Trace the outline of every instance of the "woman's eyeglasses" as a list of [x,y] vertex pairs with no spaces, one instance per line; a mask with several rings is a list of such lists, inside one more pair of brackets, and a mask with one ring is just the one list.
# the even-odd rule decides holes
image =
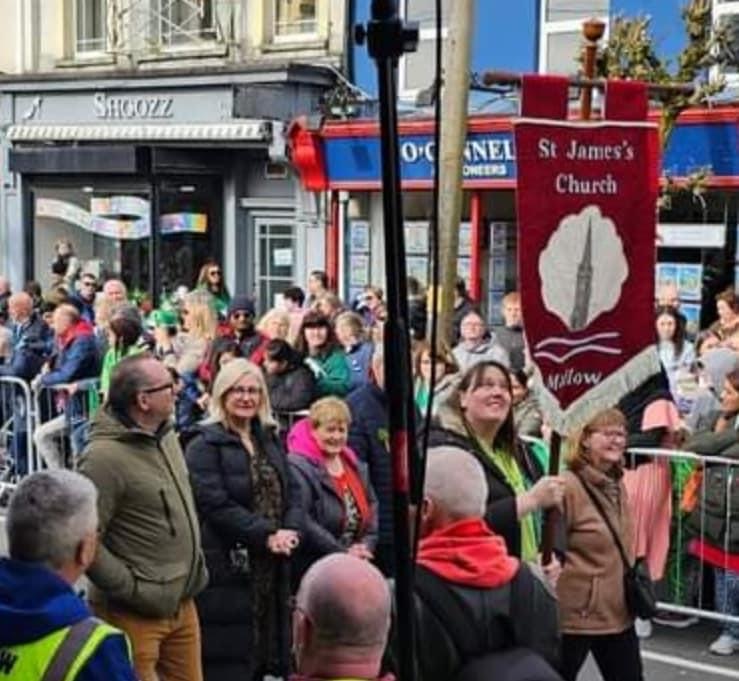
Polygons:
[[209,276],[213,277],[216,276],[221,276],[221,270],[217,269],[213,269],[208,272]]
[[246,397],[254,397],[258,396],[262,394],[262,388],[258,386],[236,386],[231,388],[229,392],[234,395],[241,398]]

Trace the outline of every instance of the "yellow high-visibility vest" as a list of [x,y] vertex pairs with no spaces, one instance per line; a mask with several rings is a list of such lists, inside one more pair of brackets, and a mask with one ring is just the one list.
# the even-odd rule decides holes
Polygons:
[[[44,681],[50,671],[52,662],[62,649],[63,644],[73,627],[69,626],[55,631],[37,640],[13,646],[0,647],[0,681]],[[99,620],[91,618],[92,622],[91,629],[72,651],[73,655],[62,667],[61,681],[74,681],[82,668],[106,638],[112,635],[123,635],[128,645],[129,659],[131,655],[130,646],[123,632]]]

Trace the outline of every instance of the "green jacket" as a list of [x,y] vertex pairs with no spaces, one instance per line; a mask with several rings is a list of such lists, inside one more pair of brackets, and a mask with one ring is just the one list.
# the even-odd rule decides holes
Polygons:
[[316,391],[318,398],[330,395],[342,397],[348,393],[351,379],[349,367],[345,354],[342,350],[336,348],[331,351],[310,357],[306,362],[313,371],[316,378]]
[[96,560],[87,573],[95,588],[91,592],[91,602],[109,606],[118,606],[143,616],[162,618],[174,615],[181,602],[194,596],[207,584],[207,573],[202,554],[198,520],[183,454],[173,428],[168,423],[155,435],[123,424],[104,408],[97,415],[92,425],[90,441],[82,456],[79,470],[94,482],[98,491],[99,528],[101,540]]

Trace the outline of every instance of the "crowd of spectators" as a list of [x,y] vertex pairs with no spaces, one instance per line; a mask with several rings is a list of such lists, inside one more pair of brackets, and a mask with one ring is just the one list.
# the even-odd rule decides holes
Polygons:
[[[257,301],[247,295],[229,295],[217,262],[206,262],[193,288],[155,308],[130,300],[125,284],[116,278],[100,281],[60,249],[57,286],[44,294],[33,281],[17,293],[0,277],[0,314],[7,314],[1,375],[27,384],[38,399],[36,431],[26,433],[17,387],[3,385],[0,407],[13,435],[4,454],[4,476],[19,480],[28,473],[33,444],[45,469],[77,468],[96,484],[101,549],[84,567],[91,581],[90,601],[96,614],[130,636],[136,673],[143,679],[199,678],[201,663],[205,679],[285,677],[291,670],[289,604],[303,576],[328,556],[341,554],[377,567],[386,577],[394,576],[392,475],[382,339],[386,313],[382,289],[368,285],[358,299],[345,304],[330,288],[325,272],[311,272],[306,288],[286,287],[279,305],[259,315]],[[419,417],[432,410],[425,488],[420,521],[418,608],[423,679],[455,677],[474,657],[488,660],[476,674],[510,667],[501,654],[523,655],[542,678],[575,679],[586,654],[592,651],[605,679],[642,679],[638,640],[650,623],[634,618],[623,590],[624,565],[616,558],[614,541],[589,500],[594,491],[614,521],[631,558],[645,555],[653,579],[670,581],[670,568],[701,561],[715,569],[717,611],[739,614],[739,551],[734,523],[721,524],[739,501],[726,493],[726,467],[672,466],[648,457],[626,460],[628,444],[668,447],[733,457],[739,452],[739,302],[726,292],[717,299],[718,322],[692,343],[676,302],[661,300],[655,315],[655,340],[665,371],[573,435],[567,472],[549,475],[546,419],[537,406],[524,339],[520,295],[513,291],[502,300],[503,325],[492,329],[460,283],[455,290],[453,344],[432,346],[426,340],[427,298],[417,281],[409,282],[413,359],[413,394]],[[558,509],[553,557],[544,564],[540,550],[545,514]],[[710,649],[719,655],[739,651],[739,633],[728,624]],[[705,475],[707,493],[686,506],[683,481]],[[463,642],[446,621],[471,620],[484,636]],[[707,515],[716,520],[707,534],[694,525]],[[446,612],[449,592],[466,607]]]

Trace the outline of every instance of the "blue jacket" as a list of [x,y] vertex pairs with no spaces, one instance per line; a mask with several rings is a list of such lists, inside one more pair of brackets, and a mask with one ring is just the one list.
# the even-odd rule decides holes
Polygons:
[[70,301],[80,312],[80,317],[91,324],[95,325],[95,300],[93,297],[93,301],[87,301],[78,292],[71,296]]
[[33,312],[30,318],[21,325],[14,325],[13,330],[11,358],[7,364],[0,366],[0,376],[12,376],[29,381],[37,375],[47,357],[51,354],[53,335],[51,330],[37,313]]
[[369,383],[369,377],[372,357],[374,349],[373,344],[365,341],[357,344],[348,351],[346,351],[346,360],[349,367],[350,376],[349,393]]
[[[0,646],[13,646],[35,641],[59,629],[70,626],[90,616],[90,612],[83,600],[77,596],[71,587],[58,576],[40,565],[0,558]],[[81,669],[75,681],[135,681],[136,677],[128,656],[127,645],[123,636],[112,635],[103,639],[96,651]]]
[[[97,344],[92,326],[81,318],[70,335],[65,345],[58,349],[56,354],[52,358],[52,370],[42,375],[40,382],[41,386],[48,388],[55,385],[75,382],[90,378],[100,378],[100,360]],[[67,401],[66,394],[61,396],[65,403],[65,414],[72,423],[85,418],[89,409],[89,395],[87,390],[81,390],[72,395]],[[52,389],[48,395],[53,401],[57,395]]]
[[388,408],[385,393],[373,382],[354,390],[346,399],[352,415],[348,445],[369,468],[370,481],[378,500],[378,519],[379,523],[378,544],[393,545],[393,509],[392,464],[388,446]]
[[100,374],[100,359],[92,325],[81,319],[74,329],[68,342],[60,349],[54,357],[52,370],[42,376],[41,384],[46,387],[62,383],[68,383],[87,378],[97,378]]

